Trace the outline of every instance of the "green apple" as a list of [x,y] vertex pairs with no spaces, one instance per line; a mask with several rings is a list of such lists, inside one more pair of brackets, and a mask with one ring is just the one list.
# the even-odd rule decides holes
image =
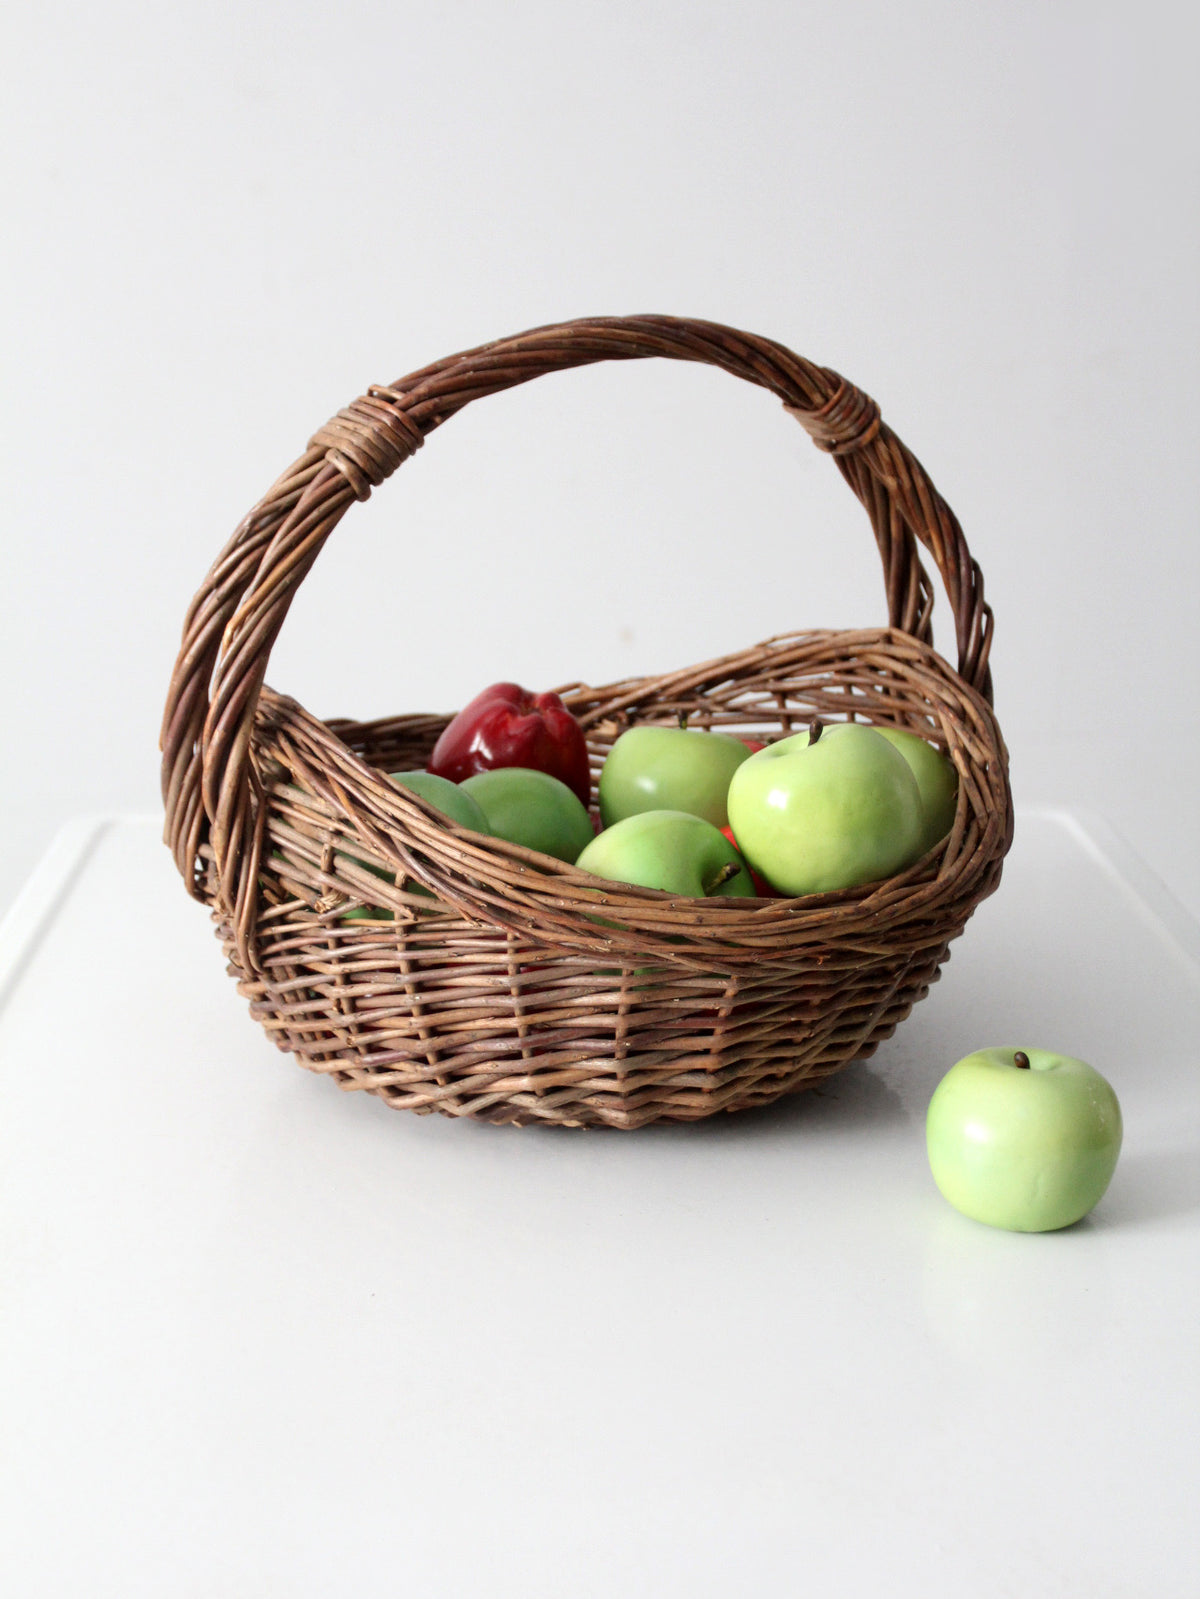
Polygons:
[[912,769],[921,795],[923,818],[922,837],[916,851],[917,859],[926,854],[950,832],[955,816],[958,787],[958,775],[951,761],[921,736],[906,730],[878,727],[877,731],[897,748]]
[[595,836],[590,816],[575,793],[562,781],[540,770],[506,766],[485,771],[462,780],[459,791],[470,796],[478,805],[491,832],[496,836],[572,864]]
[[576,863],[580,869],[615,881],[694,898],[712,896],[755,897],[755,889],[739,853],[713,824],[684,811],[659,809],[624,818],[598,834],[581,853]]
[[719,829],[729,823],[726,800],[731,778],[739,766],[750,758],[750,750],[741,739],[715,732],[674,727],[636,726],[625,731],[615,742],[602,767],[598,785],[600,814],[604,828],[633,815],[654,810],[684,811],[704,819]]
[[[423,799],[450,819],[467,829],[487,835],[491,832],[486,817],[476,800],[459,785],[423,770],[388,774],[390,781]],[[392,920],[394,915],[390,909],[364,905],[345,913],[341,920]],[[388,881],[395,881],[391,873],[385,869],[346,855],[367,870]],[[408,881],[407,891],[432,898],[429,890],[417,883]]]
[[477,800],[462,785],[423,770],[391,773],[390,780],[394,785],[405,788],[430,804],[456,823],[469,830],[488,835],[491,831],[484,813]]
[[1114,1172],[1122,1143],[1122,1118],[1116,1095],[1103,1076],[1081,1060],[1038,1049],[982,1048],[951,1067],[934,1092],[927,1112],[927,1149],[933,1178],[945,1198],[964,1214],[994,1227],[1031,1232],[1059,1229],[1079,1220],[1100,1201]]
[[731,828],[748,863],[782,894],[798,896],[855,887],[888,877],[915,859],[923,823],[920,791],[910,766],[897,749],[876,730],[858,723],[823,726],[817,721],[810,730],[783,739],[749,756],[733,775],[728,798]]

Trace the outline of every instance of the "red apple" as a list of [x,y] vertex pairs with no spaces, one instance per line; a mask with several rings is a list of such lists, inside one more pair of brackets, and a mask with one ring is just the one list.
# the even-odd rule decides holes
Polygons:
[[566,784],[586,808],[591,793],[587,746],[581,727],[556,693],[535,694],[514,683],[497,683],[484,690],[455,716],[439,737],[428,764],[428,771],[457,783],[480,772],[509,767],[520,767],[545,772]]

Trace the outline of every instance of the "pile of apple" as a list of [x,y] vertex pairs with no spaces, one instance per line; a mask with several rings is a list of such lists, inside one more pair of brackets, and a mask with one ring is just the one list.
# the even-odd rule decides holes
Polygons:
[[599,833],[587,811],[590,780],[586,742],[580,726],[557,694],[532,694],[515,684],[502,682],[486,689],[450,722],[437,742],[426,770],[392,774],[392,781],[413,791],[463,827],[535,849],[606,879],[689,897],[801,896],[860,886],[891,876],[924,856],[951,828],[956,804],[957,774],[947,758],[915,733],[851,723],[813,724],[809,729],[765,746],[718,732],[677,727],[634,726],[617,738],[599,774]]

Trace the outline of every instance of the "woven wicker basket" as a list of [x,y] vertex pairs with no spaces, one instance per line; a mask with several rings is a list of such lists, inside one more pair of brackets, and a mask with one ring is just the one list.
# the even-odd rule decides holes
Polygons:
[[[915,459],[880,419],[876,403],[840,377],[764,339],[712,324],[654,316],[587,320],[539,329],[452,357],[358,399],[328,423],[237,529],[191,605],[168,695],[162,737],[166,838],[190,892],[209,904],[239,988],[278,1047],[347,1088],[364,1088],[398,1107],[506,1122],[631,1127],[765,1104],[871,1053],[925,993],[977,903],[996,888],[1013,829],[1006,751],[990,705],[991,614],[959,525]],[[342,515],[419,447],[427,434],[471,401],[565,367],[655,356],[710,363],[774,393],[835,463],[868,512],[884,567],[889,628],[790,635],[663,676],[561,691],[586,730],[595,774],[616,735],[635,722],[676,723],[783,736],[818,716],[915,729],[947,750],[960,776],[956,821],[946,841],[900,876],[867,888],[795,900],[686,900],[600,881],[538,853],[460,829],[384,774],[422,766],[448,716],[406,715],[369,723],[323,722],[263,685],[269,653],[296,590]],[[931,589],[916,541],[932,552],[955,613],[958,671],[931,648]]]

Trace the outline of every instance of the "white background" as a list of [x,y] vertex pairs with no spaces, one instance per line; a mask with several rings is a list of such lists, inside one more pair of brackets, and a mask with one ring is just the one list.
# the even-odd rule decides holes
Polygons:
[[[156,808],[158,719],[186,605],[228,532],[323,421],[358,392],[460,348],[562,317],[653,311],[702,316],[770,335],[866,387],[958,512],[996,612],[994,676],[1018,800],[1086,805],[1107,814],[1182,899],[1200,911],[1198,683],[1200,218],[1197,205],[1196,26],[1182,4],[587,4],[215,3],[10,7],[3,42],[3,386],[0,905],[8,902],[59,824],[72,813]],[[766,395],[711,371],[655,362],[565,374],[471,408],[341,527],[292,611],[268,678],[322,716],[451,709],[497,677],[540,686],[679,666],[797,626],[873,625],[886,618],[870,529],[833,467]]]

